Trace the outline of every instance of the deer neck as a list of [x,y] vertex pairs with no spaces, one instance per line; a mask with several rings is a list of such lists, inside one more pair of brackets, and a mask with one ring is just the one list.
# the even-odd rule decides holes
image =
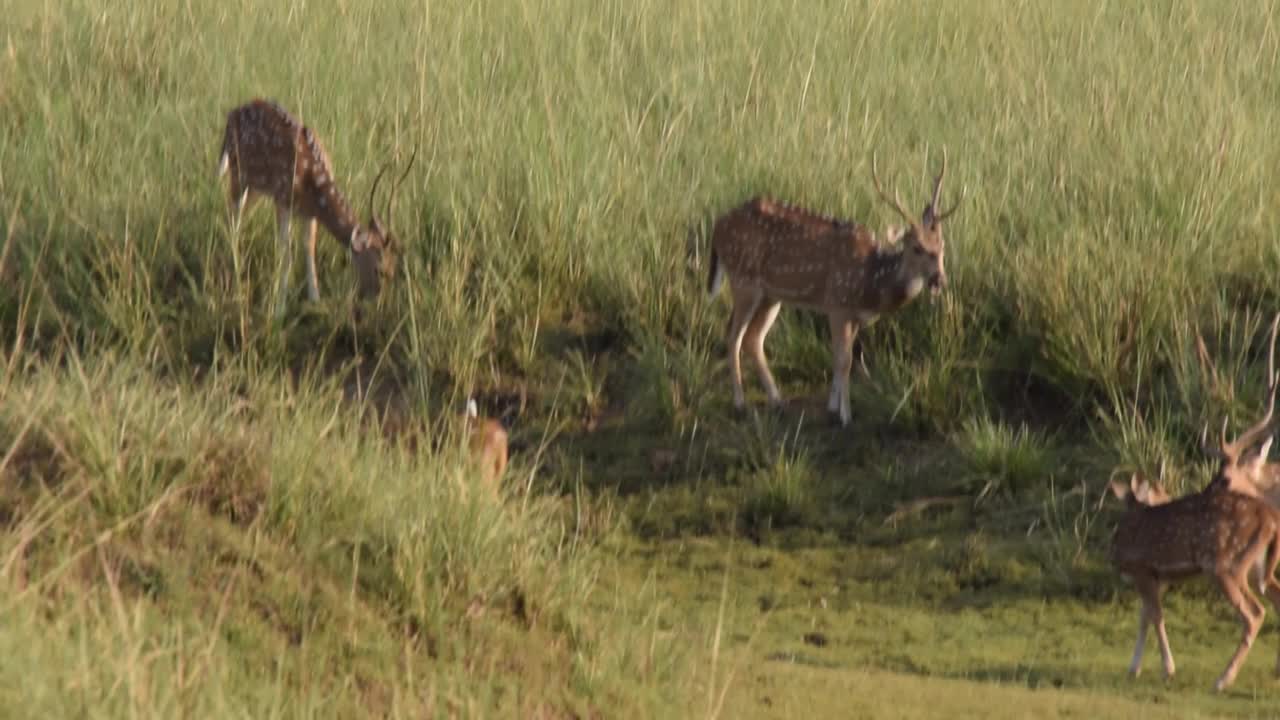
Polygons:
[[881,313],[892,311],[910,302],[924,290],[926,280],[917,274],[910,273],[907,268],[904,248],[899,247],[888,249],[879,249],[870,259],[870,270],[873,281],[869,284],[870,296],[867,303]]
[[361,227],[357,216],[344,196],[332,183],[325,188],[318,190],[315,202],[315,218],[343,245],[347,247],[350,243],[353,231]]

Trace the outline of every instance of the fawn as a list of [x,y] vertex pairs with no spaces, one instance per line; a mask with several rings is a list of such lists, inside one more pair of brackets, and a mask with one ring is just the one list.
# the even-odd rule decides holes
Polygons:
[[465,419],[468,435],[468,445],[471,459],[480,472],[482,481],[493,493],[497,494],[500,481],[508,461],[508,433],[500,421],[490,418],[483,418],[479,416],[477,403],[473,398],[469,398],[466,406]]

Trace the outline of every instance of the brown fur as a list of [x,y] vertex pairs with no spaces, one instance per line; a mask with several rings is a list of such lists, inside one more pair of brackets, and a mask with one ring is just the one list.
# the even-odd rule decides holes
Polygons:
[[484,419],[471,419],[472,426],[470,432],[469,446],[473,460],[480,471],[482,480],[493,492],[497,493],[508,459],[508,433],[498,421],[486,418]]
[[755,197],[720,217],[714,224],[707,291],[715,293],[721,275],[728,276],[733,296],[733,309],[727,334],[735,407],[745,407],[739,355],[745,341],[772,404],[782,401],[768,366],[762,345],[783,303],[821,311],[828,316],[832,334],[833,380],[827,407],[847,425],[850,418],[847,385],[852,362],[852,343],[860,327],[909,303],[927,286],[936,294],[945,287],[944,246],[941,222],[951,211],[935,213],[945,168],[945,154],[942,172],[935,181],[933,197],[919,220],[907,216],[900,202],[885,195],[872,168],[876,187],[908,222],[905,232],[888,231],[886,242],[879,241],[867,227],[814,213],[767,197]]
[[[1280,585],[1273,576],[1280,559],[1280,513],[1264,502],[1247,495],[1226,491],[1224,485],[1212,484],[1203,491],[1170,502],[1161,490],[1134,476],[1128,486],[1113,481],[1111,491],[1126,501],[1126,510],[1113,537],[1111,560],[1115,568],[1133,581],[1142,598],[1138,639],[1129,673],[1139,674],[1147,626],[1155,625],[1166,676],[1173,675],[1175,668],[1164,625],[1160,595],[1167,585],[1203,574],[1213,577],[1239,615],[1243,629],[1241,642],[1214,687],[1219,691],[1232,683],[1261,627],[1266,610],[1252,592],[1248,578],[1250,570],[1261,563],[1259,583],[1264,593],[1280,611]],[[1280,673],[1280,656],[1276,668]]]
[[[308,290],[312,300],[319,299],[314,257],[317,223],[324,226],[341,244],[351,250],[361,297],[371,297],[379,294],[383,280],[393,276],[396,262],[396,240],[371,211],[369,226],[362,226],[350,204],[337,186],[329,157],[316,135],[278,103],[256,99],[228,112],[220,161],[220,172],[228,172],[230,201],[238,213],[256,195],[270,197],[276,206],[282,250],[289,253],[288,218],[292,214],[307,221]],[[285,275],[281,280],[281,289],[287,292],[290,257],[282,257]]]

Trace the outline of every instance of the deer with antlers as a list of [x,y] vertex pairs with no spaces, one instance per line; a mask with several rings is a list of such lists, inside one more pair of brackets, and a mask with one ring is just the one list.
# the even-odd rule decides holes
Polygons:
[[[292,268],[291,219],[295,215],[308,221],[306,248],[308,297],[313,302],[319,299],[315,254],[317,227],[320,223],[351,252],[361,298],[377,296],[384,281],[394,276],[398,243],[388,227],[373,211],[378,183],[388,166],[384,166],[375,178],[369,197],[369,223],[363,226],[336,183],[328,156],[314,132],[276,102],[256,99],[229,112],[218,167],[219,177],[228,173],[230,202],[237,222],[253,198],[260,195],[273,199],[277,218],[279,291],[276,314],[282,316]],[[389,224],[396,191],[412,166],[416,153],[391,191],[384,217]]]
[[[1269,402],[1263,419],[1250,428],[1232,443],[1226,440],[1227,418],[1224,418],[1217,448],[1207,443],[1207,424],[1202,431],[1201,443],[1203,451],[1220,462],[1213,481],[1218,487],[1264,499],[1280,510],[1280,465],[1266,462],[1273,439],[1269,432],[1270,424],[1274,414],[1277,384],[1280,380],[1276,374],[1274,361],[1277,332],[1280,328],[1280,313],[1272,321],[1267,371]],[[1197,352],[1201,365],[1214,388],[1222,386],[1220,374],[1210,358],[1202,336],[1197,334]],[[1257,445],[1262,442],[1257,452],[1246,457],[1246,453]]]
[[827,407],[846,426],[851,419],[848,380],[853,360],[852,345],[859,328],[908,304],[927,287],[935,297],[946,285],[942,223],[960,204],[942,212],[939,206],[947,163],[944,149],[941,170],[934,181],[931,199],[918,219],[906,210],[895,189],[892,196],[885,192],[878,177],[875,156],[872,160],[872,181],[878,193],[907,222],[905,228],[890,228],[883,243],[865,226],[820,215],[759,196],[720,217],[714,224],[708,283],[708,293],[714,297],[727,275],[734,303],[726,337],[736,408],[746,407],[739,354],[745,341],[771,403],[778,406],[782,399],[764,354],[764,341],[784,302],[826,313],[831,329],[833,376]]
[[[1261,451],[1255,458],[1246,453],[1266,435],[1274,413],[1277,384],[1274,369],[1274,351],[1280,316],[1272,324],[1268,369],[1270,402],[1262,419],[1229,442],[1224,424],[1218,448],[1205,448],[1221,460],[1213,479],[1202,491],[1171,501],[1162,489],[1134,474],[1128,485],[1112,481],[1111,492],[1126,502],[1126,512],[1119,522],[1112,544],[1111,561],[1120,573],[1133,580],[1142,598],[1137,642],[1129,670],[1132,675],[1139,674],[1148,626],[1155,627],[1166,677],[1173,675],[1175,668],[1164,624],[1160,595],[1167,584],[1205,574],[1213,577],[1239,615],[1243,628],[1241,642],[1214,687],[1220,691],[1231,684],[1263,624],[1265,609],[1252,592],[1250,579],[1280,612],[1280,583],[1273,577],[1280,560],[1280,511],[1250,491],[1272,440],[1264,439]],[[1280,676],[1280,655],[1275,670]]]

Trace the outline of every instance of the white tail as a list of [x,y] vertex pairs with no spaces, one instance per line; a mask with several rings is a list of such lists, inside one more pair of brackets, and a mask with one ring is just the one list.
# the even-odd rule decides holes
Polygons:
[[911,302],[927,286],[936,296],[946,285],[942,223],[959,205],[941,212],[939,202],[947,162],[944,150],[942,169],[934,183],[932,197],[918,220],[905,210],[895,191],[892,197],[882,189],[873,156],[872,178],[877,191],[909,224],[896,243],[879,242],[866,227],[816,214],[760,196],[718,218],[713,231],[707,291],[714,294],[727,274],[733,295],[733,307],[727,340],[735,407],[745,407],[739,355],[744,341],[755,363],[771,403],[781,403],[781,397],[766,361],[763,344],[783,302],[825,312],[832,331],[833,377],[827,408],[847,425],[851,416],[847,381],[852,364],[852,344],[860,327]]
[[719,261],[718,257],[713,249],[710,254],[709,262],[710,266],[708,288],[708,294],[714,297],[719,291],[723,284],[725,274],[723,266]]
[[[237,218],[253,195],[265,195],[272,199],[276,207],[281,276],[277,312],[282,314],[292,267],[290,220],[294,214],[308,221],[306,254],[308,295],[313,301],[320,298],[315,262],[316,224],[321,224],[352,253],[361,297],[377,296],[384,280],[394,275],[397,245],[395,238],[372,210],[377,187],[385,166],[375,179],[370,196],[370,219],[368,225],[361,225],[353,209],[337,186],[328,156],[315,134],[277,103],[258,99],[236,108],[228,114],[217,175],[229,174],[229,198]],[[396,190],[409,171],[406,167],[387,204],[386,219],[389,223]]]

